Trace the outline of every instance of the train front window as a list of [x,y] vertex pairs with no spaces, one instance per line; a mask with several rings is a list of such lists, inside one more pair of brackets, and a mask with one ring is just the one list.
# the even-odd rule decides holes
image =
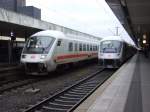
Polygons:
[[122,45],[120,41],[112,40],[107,41],[101,42],[100,48],[100,52],[105,53],[119,53],[121,50],[121,45]]
[[29,38],[29,39],[26,44],[25,48],[23,52],[26,53],[30,53],[28,54],[32,53],[43,54],[47,54],[54,40],[54,38],[53,37],[41,36],[37,36],[33,37]]

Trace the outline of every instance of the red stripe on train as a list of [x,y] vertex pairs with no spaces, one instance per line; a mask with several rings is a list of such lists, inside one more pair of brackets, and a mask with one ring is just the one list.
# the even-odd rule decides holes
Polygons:
[[97,53],[92,53],[90,54],[66,54],[68,55],[57,56],[56,60],[57,59],[58,60],[72,58],[76,58],[83,57],[91,55],[97,55]]

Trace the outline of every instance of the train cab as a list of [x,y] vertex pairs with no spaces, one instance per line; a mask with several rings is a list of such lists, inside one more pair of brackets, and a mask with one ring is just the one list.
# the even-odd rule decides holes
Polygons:
[[114,40],[116,39],[109,40],[105,40],[107,39],[103,40],[100,42],[99,56],[98,54],[99,60],[99,64],[106,68],[117,68],[119,67],[121,62],[122,50],[123,44],[121,40]]

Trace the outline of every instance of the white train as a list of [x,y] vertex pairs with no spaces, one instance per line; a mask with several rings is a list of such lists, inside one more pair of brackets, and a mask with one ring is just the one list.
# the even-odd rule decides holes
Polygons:
[[21,56],[21,63],[24,65],[26,73],[28,74],[37,75],[47,74],[49,72],[53,71],[60,65],[68,64],[77,62],[85,60],[93,59],[98,57],[98,42],[97,40],[87,39],[78,39],[77,37],[69,36],[64,35],[62,32],[58,31],[50,30],[46,30],[48,31],[41,31],[31,36],[27,41],[23,49]]
[[134,55],[136,51],[136,47],[135,47],[132,45],[127,44],[126,42],[122,40],[120,36],[109,36],[111,37],[107,37],[101,40],[99,45],[98,58],[99,63],[102,67],[107,68],[116,68],[120,67],[123,62],[124,62],[129,58]]

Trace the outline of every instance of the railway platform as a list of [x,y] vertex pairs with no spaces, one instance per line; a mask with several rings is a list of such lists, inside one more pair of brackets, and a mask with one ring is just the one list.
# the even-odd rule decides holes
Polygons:
[[150,112],[150,65],[150,58],[146,58],[143,54],[136,54],[135,56],[126,63],[109,78],[104,84],[100,87],[86,100],[73,112]]
[[18,64],[12,63],[14,64],[4,63],[0,63],[0,71],[4,71],[14,69],[20,67],[20,65]]

